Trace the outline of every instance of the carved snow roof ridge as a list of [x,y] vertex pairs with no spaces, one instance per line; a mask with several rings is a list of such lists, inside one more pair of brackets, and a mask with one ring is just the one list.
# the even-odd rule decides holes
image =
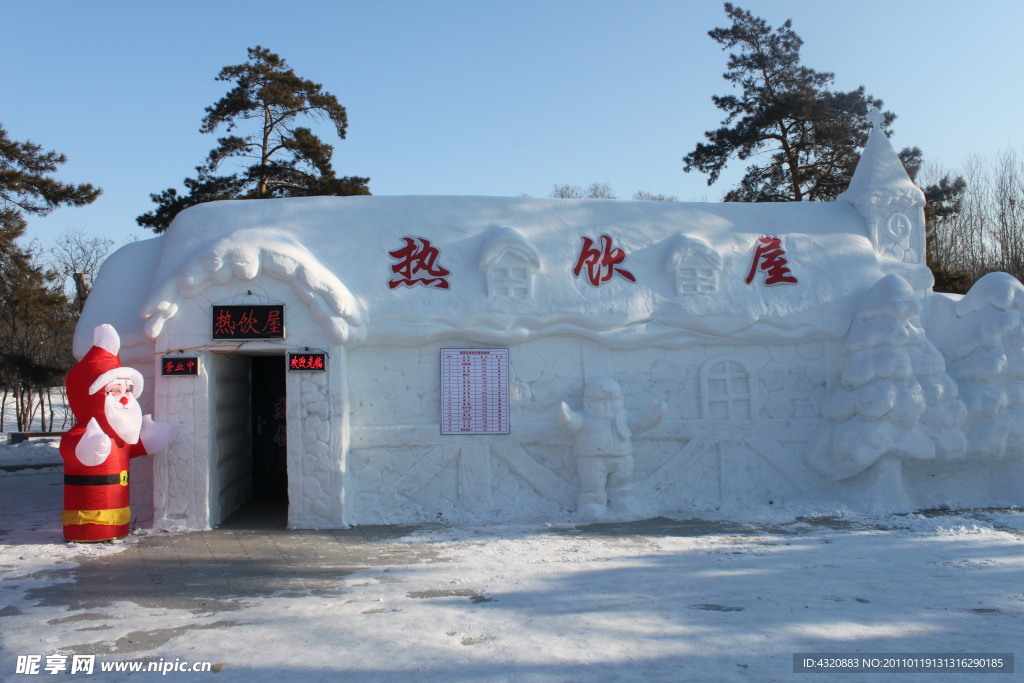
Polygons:
[[540,253],[529,240],[518,231],[513,228],[496,226],[490,230],[485,243],[481,251],[480,266],[480,271],[486,271],[506,254],[511,254],[531,265],[534,273],[540,270],[541,264],[541,257]]
[[338,343],[359,341],[365,336],[366,316],[363,306],[344,284],[309,251],[287,234],[268,229],[242,229],[234,232],[220,240],[210,249],[187,264],[157,287],[142,309],[145,336],[154,340],[162,330],[164,323],[177,313],[179,298],[195,298],[209,286],[226,284],[234,279],[248,281],[255,279],[261,272],[290,284],[297,297],[308,306],[312,318],[322,325],[332,340]]
[[671,272],[677,269],[693,256],[698,255],[706,259],[712,267],[719,270],[723,268],[722,258],[718,251],[706,240],[697,236],[680,233],[673,239],[672,252],[667,264],[667,270]]

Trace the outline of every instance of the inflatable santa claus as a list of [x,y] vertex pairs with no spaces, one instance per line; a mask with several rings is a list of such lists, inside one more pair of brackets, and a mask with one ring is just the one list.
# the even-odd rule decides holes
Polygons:
[[143,389],[143,379],[139,371],[121,366],[119,357],[120,339],[113,326],[105,324],[95,327],[92,348],[68,373],[66,383],[68,401],[76,421],[75,426],[61,438],[60,453],[64,462],[64,509],[62,515],[64,535],[69,541],[90,542],[116,539],[128,535],[130,519],[129,459],[163,449],[170,440],[172,429],[168,424],[154,422],[150,415],[143,416],[137,400]]

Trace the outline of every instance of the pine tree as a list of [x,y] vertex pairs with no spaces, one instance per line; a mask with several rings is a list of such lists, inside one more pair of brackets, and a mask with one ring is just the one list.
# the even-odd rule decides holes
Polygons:
[[[739,185],[725,195],[725,201],[831,201],[847,188],[870,128],[865,116],[872,105],[881,109],[882,101],[866,95],[863,87],[845,93],[831,90],[835,74],[816,71],[800,63],[802,40],[793,30],[789,19],[777,29],[748,12],[726,2],[724,10],[733,23],[730,27],[713,29],[708,35],[725,49],[739,49],[730,54],[724,78],[741,90],[739,95],[712,96],[714,104],[727,114],[720,128],[704,133],[709,143],[699,143],[684,159],[684,172],[697,171],[708,174],[708,185],[713,184],[733,158],[745,161],[756,155],[768,155],[767,163],[750,165]],[[886,111],[883,126],[888,126],[896,116]]]
[[12,249],[17,249],[15,242],[24,234],[26,226],[25,214],[40,216],[47,215],[60,206],[81,206],[91,203],[101,194],[101,190],[89,184],[73,184],[60,182],[49,176],[68,160],[65,155],[52,151],[44,151],[41,146],[32,142],[19,142],[11,139],[4,127],[0,124],[0,257],[6,257]]
[[33,414],[34,397],[44,390],[60,382],[60,377],[72,363],[70,335],[74,320],[60,289],[56,276],[38,264],[38,249],[22,246],[19,242],[27,228],[26,215],[44,216],[61,206],[80,206],[92,203],[102,192],[89,184],[72,184],[58,181],[51,176],[66,160],[65,155],[52,151],[44,151],[38,143],[13,141],[0,125],[0,376],[5,392],[13,390],[17,399],[18,427],[24,429]]
[[[197,176],[183,180],[188,194],[181,194],[174,187],[150,196],[157,208],[136,218],[139,225],[162,233],[181,210],[204,202],[225,199],[250,199],[326,195],[369,195],[368,177],[337,177],[332,165],[333,147],[323,141],[308,128],[295,124],[300,117],[329,124],[340,139],[345,139],[348,125],[347,112],[334,95],[324,91],[322,85],[299,77],[281,57],[264,47],[249,48],[247,63],[222,68],[215,80],[234,83],[234,88],[207,109],[200,128],[200,133],[214,133],[222,128],[228,135],[219,138],[204,163],[196,167]],[[235,173],[217,174],[225,162],[234,162]],[[248,132],[231,134],[241,126],[252,127]]]
[[71,351],[73,331],[77,318],[62,291],[60,280],[56,273],[41,266],[38,261],[39,251],[34,247],[16,249],[7,255],[0,277],[0,378],[6,391],[13,391],[16,407],[16,423],[19,430],[28,429],[37,412],[36,397],[41,397],[51,388],[62,384],[63,377],[74,361]]

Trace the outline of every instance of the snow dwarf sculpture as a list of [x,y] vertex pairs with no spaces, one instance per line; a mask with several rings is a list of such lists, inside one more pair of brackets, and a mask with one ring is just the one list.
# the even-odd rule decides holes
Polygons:
[[575,435],[574,453],[581,482],[581,491],[578,498],[577,513],[585,519],[596,519],[606,514],[610,505],[614,513],[629,514],[632,501],[634,458],[633,460],[631,434],[654,427],[660,422],[667,410],[666,403],[659,403],[643,414],[625,412],[621,387],[615,380],[605,377],[587,379],[584,389],[584,409],[582,413],[572,411],[564,401],[560,404],[558,418],[563,428]]
[[66,383],[68,401],[76,420],[74,427],[61,438],[60,453],[64,462],[64,506],[62,520],[65,539],[72,541],[87,542],[117,539],[128,535],[130,518],[129,459],[161,450],[171,440],[172,425],[154,422],[150,415],[143,416],[137,400],[143,390],[143,379],[139,371],[121,366],[119,357],[120,339],[113,326],[104,324],[95,327],[92,348],[68,373]]

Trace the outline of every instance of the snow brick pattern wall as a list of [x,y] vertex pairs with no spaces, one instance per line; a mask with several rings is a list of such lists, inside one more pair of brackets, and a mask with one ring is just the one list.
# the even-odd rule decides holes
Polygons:
[[[152,506],[156,525],[184,528],[215,527],[254,496],[285,499],[291,528],[441,521],[620,519],[712,510],[724,513],[764,508],[894,511],[946,506],[1014,506],[1024,500],[1024,286],[1006,274],[987,275],[964,297],[935,293],[924,259],[923,195],[911,182],[885,135],[875,126],[849,189],[835,203],[738,204],[464,197],[359,197],[217,202],[184,210],[164,235],[119,249],[104,265],[83,313],[75,353],[85,353],[95,324],[110,323],[121,333],[123,361],[145,371],[155,418],[176,425],[177,437],[152,459],[151,486],[134,486],[140,509]],[[458,351],[477,362],[493,353],[508,365],[476,365],[462,377],[442,375],[441,355]],[[190,376],[162,375],[168,359],[195,358],[198,370]]]

